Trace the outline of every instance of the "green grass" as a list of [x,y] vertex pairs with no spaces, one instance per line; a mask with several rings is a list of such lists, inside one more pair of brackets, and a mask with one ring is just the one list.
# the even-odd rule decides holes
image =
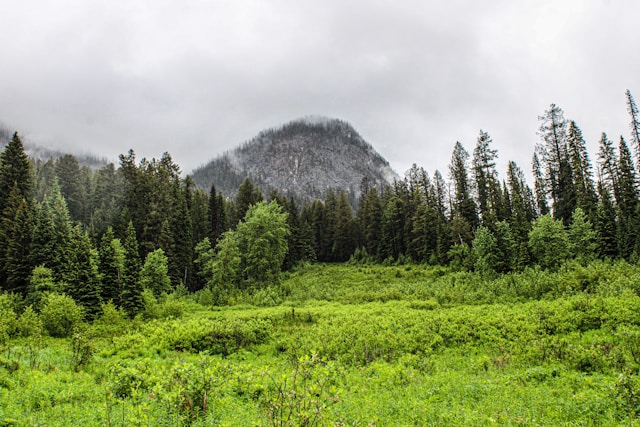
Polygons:
[[[596,263],[584,268],[574,264],[554,274],[534,270],[493,278],[421,266],[375,266],[313,265],[287,274],[279,287],[239,296],[235,307],[208,307],[195,303],[202,298],[197,295],[181,300],[168,299],[148,308],[147,317],[129,321],[112,316],[95,322],[71,338],[11,338],[0,349],[0,425],[39,426],[280,426],[289,425],[410,426],[441,425],[480,426],[581,426],[640,425],[636,418],[640,411],[640,296],[640,268],[624,263]],[[79,363],[81,353],[89,356]]]

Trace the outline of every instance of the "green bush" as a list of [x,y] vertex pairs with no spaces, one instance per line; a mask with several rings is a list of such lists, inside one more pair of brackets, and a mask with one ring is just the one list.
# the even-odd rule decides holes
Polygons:
[[64,294],[48,293],[43,298],[43,304],[40,317],[45,330],[51,337],[69,337],[75,328],[82,323],[84,314],[82,307],[76,304],[72,298]]
[[28,306],[20,316],[18,321],[17,330],[19,335],[23,337],[29,337],[39,332],[42,328],[42,323],[36,312],[34,310],[32,306]]

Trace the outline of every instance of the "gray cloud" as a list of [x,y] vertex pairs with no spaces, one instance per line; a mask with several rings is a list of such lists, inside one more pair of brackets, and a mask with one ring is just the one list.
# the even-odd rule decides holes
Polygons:
[[311,113],[348,119],[402,174],[414,162],[430,170],[446,171],[453,145],[459,139],[471,153],[480,128],[490,133],[504,165],[511,158],[528,171],[538,126],[537,117],[554,101],[579,123],[594,152],[600,132],[628,135],[624,93],[627,88],[640,95],[634,18],[640,14],[640,4],[631,0],[479,2],[457,0],[448,2],[371,0],[367,1],[219,0],[157,1],[11,0],[0,4],[0,54],[4,65],[0,70],[0,121],[21,131],[28,139],[62,148],[76,147],[113,158],[132,147],[140,156],[155,157],[168,150],[186,171],[254,136],[259,131]]

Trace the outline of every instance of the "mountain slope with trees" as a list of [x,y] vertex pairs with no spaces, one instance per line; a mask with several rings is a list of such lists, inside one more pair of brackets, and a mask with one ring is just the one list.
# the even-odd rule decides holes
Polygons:
[[228,197],[235,196],[241,183],[248,178],[265,193],[275,189],[284,194],[298,196],[304,200],[322,199],[329,189],[346,192],[354,200],[360,193],[360,185],[364,178],[371,185],[378,187],[390,184],[399,177],[391,168],[388,162],[367,143],[349,123],[340,120],[324,118],[307,118],[290,122],[277,129],[266,130],[241,146],[213,160],[206,165],[193,171],[192,177],[197,186],[208,189],[214,182],[219,192]]

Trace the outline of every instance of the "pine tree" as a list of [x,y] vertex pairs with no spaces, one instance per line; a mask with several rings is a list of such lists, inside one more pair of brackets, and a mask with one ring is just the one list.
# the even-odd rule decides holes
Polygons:
[[623,137],[621,137],[619,147],[617,204],[618,246],[620,255],[626,259],[630,259],[634,253],[636,249],[640,227],[639,220],[637,216],[638,207],[638,180],[632,158],[631,152]]
[[378,257],[380,260],[393,259],[397,259],[405,252],[404,231],[404,202],[400,197],[393,195],[387,201],[381,219],[381,232]]
[[631,136],[631,143],[636,153],[636,160],[640,169],[640,114],[633,98],[629,89],[626,90],[627,109],[629,113],[631,120],[630,124]]
[[355,222],[354,224],[352,209],[345,193],[341,191],[338,195],[335,212],[335,224],[333,240],[332,255],[332,259],[339,262],[347,261],[355,249]]
[[3,291],[14,292],[26,295],[28,283],[32,268],[29,257],[33,232],[33,224],[32,213],[26,201],[21,195],[17,185],[14,185],[5,206],[0,222],[0,239],[3,243],[0,249],[0,274]]
[[515,269],[520,270],[529,263],[530,258],[528,252],[528,234],[531,228],[531,224],[536,216],[536,203],[531,189],[526,184],[523,171],[512,161],[510,161],[507,169],[509,191],[511,204],[511,214],[508,220],[515,244],[515,248],[516,253],[512,264]]
[[567,123],[564,117],[564,111],[552,103],[550,107],[539,119],[541,123],[539,133],[543,140],[543,144],[539,148],[545,168],[546,179],[553,203],[553,214],[555,218],[560,219],[567,225],[569,222],[576,203],[576,198],[573,181],[573,173],[567,147],[566,136]]
[[117,306],[121,305],[120,297],[122,286],[122,276],[124,268],[125,254],[120,240],[115,237],[112,227],[109,227],[102,237],[100,242],[99,253],[99,272],[101,279],[101,299],[106,302],[111,301]]
[[580,129],[574,121],[570,121],[567,136],[567,141],[569,156],[573,174],[576,197],[576,205],[591,219],[595,217],[597,197],[593,180],[593,175],[592,166],[588,156],[586,145]]
[[479,223],[476,206],[471,196],[469,181],[467,173],[467,166],[469,155],[461,144],[457,142],[454,149],[451,162],[449,168],[452,181],[454,185],[454,189],[452,225],[452,238],[457,244],[458,240],[470,245],[473,233]]
[[29,161],[20,138],[16,131],[4,150],[0,155],[0,212],[2,212],[6,206],[12,188],[16,185],[20,194],[29,204],[31,201],[33,186],[33,180],[31,168]]
[[369,254],[374,255],[378,254],[378,248],[380,240],[382,213],[382,205],[376,188],[372,187],[366,194],[361,204],[360,212],[358,216],[363,237],[364,242],[364,246]]
[[599,199],[596,210],[596,219],[594,224],[594,228],[597,234],[597,242],[598,254],[601,258],[610,259],[614,258],[618,256],[616,210],[608,187],[602,181],[598,181],[598,187]]
[[247,178],[239,188],[236,199],[235,208],[236,214],[234,222],[235,224],[244,219],[246,213],[251,206],[263,200],[262,194],[258,188],[254,186],[252,182]]
[[98,265],[99,264],[97,251],[93,248],[88,234],[78,225],[73,228],[70,242],[72,250],[65,279],[66,285],[66,293],[82,306],[88,319],[95,319],[100,313],[102,300],[101,295],[100,281]]
[[105,233],[108,227],[118,228],[121,224],[118,224],[118,220],[121,213],[124,188],[122,173],[116,172],[114,164],[110,163],[97,170],[92,177],[91,211],[89,212],[90,234],[96,240]]
[[474,150],[472,163],[479,213],[483,224],[492,229],[498,219],[499,213],[500,195],[500,186],[496,166],[497,150],[490,148],[492,140],[488,133],[481,130]]
[[132,222],[130,221],[126,231],[126,235],[123,246],[125,256],[124,263],[124,268],[122,274],[122,287],[121,296],[122,306],[129,316],[133,317],[140,312],[143,306],[142,291],[139,280],[141,265],[135,229]]
[[85,217],[85,192],[82,184],[80,180],[81,176],[81,171],[80,166],[76,158],[72,155],[67,154],[59,158],[56,162],[55,169],[60,191],[66,202],[69,211],[70,217],[73,221],[82,221]]
[[550,213],[547,198],[547,185],[542,170],[542,166],[537,153],[534,153],[532,163],[532,170],[534,181],[535,196],[537,208],[537,213],[541,216]]

